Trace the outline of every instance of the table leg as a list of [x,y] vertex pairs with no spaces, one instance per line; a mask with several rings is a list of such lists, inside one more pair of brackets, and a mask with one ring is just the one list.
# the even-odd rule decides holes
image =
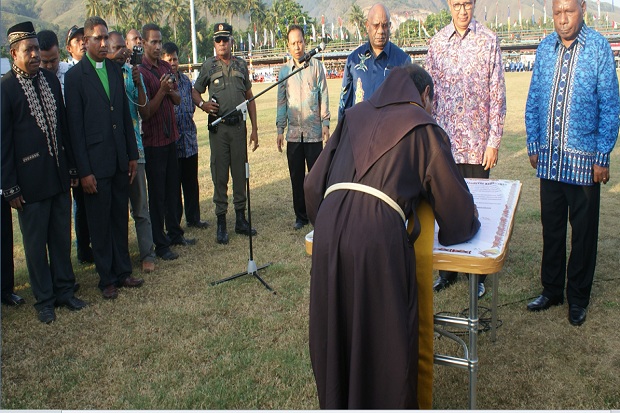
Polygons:
[[469,371],[469,410],[476,410],[478,357],[477,352],[477,342],[479,323],[478,300],[478,282],[479,276],[476,274],[470,274],[469,279],[469,286],[470,290],[469,294],[470,298],[469,315]]
[[491,338],[492,342],[496,342],[496,332],[497,324],[498,316],[497,318],[498,296],[498,288],[499,278],[498,273],[494,273],[493,275],[492,306],[492,310],[491,308],[492,313],[491,328]]

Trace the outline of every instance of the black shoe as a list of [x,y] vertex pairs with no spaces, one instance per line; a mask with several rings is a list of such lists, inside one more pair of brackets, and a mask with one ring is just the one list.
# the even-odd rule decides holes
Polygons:
[[44,306],[38,313],[38,318],[40,322],[47,324],[49,324],[56,320],[56,317],[55,312],[53,306]]
[[23,304],[25,304],[25,300],[21,297],[13,293],[9,293],[5,294],[2,294],[1,299],[2,304],[4,304],[8,306],[17,306]]
[[166,261],[176,260],[179,256],[178,254],[168,249],[168,250],[164,251],[166,252],[160,253],[155,254],[160,258]]
[[433,290],[436,292],[439,292],[445,289],[456,282],[456,280],[451,280],[444,278],[440,276],[435,282],[433,286]]
[[563,304],[563,297],[549,298],[543,295],[541,295],[526,305],[529,311],[540,311],[549,309],[552,306],[559,305]]
[[218,215],[217,218],[217,224],[216,239],[218,244],[228,244],[229,240],[229,239],[226,226],[226,215],[224,214],[222,215]]
[[582,325],[585,321],[587,312],[586,308],[581,307],[575,304],[569,304],[569,321],[571,325],[578,326]]
[[190,238],[186,238],[182,236],[173,241],[171,241],[171,245],[182,246],[196,245],[196,239]]
[[60,303],[60,306],[65,307],[72,311],[79,311],[88,306],[88,303],[74,296],[65,301]]
[[203,229],[208,228],[210,224],[206,221],[198,220],[200,221],[189,223],[187,223],[187,226],[190,227],[201,229]]
[[86,250],[78,252],[77,256],[79,264],[90,264],[94,263],[94,256],[91,248],[86,249]]
[[249,236],[251,234],[253,236],[257,235],[257,231],[253,228],[250,228],[249,222],[245,219],[245,211],[241,210],[236,211],[236,215],[235,232],[238,234]]
[[301,229],[306,225],[308,224],[308,221],[300,220],[302,219],[297,219],[294,225],[294,229],[296,230],[300,230]]

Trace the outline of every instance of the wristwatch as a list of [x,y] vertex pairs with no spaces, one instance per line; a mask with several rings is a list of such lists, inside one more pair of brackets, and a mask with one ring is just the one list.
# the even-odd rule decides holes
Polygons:
[[201,101],[198,105],[199,108],[202,108],[203,104],[205,103],[204,100],[201,100]]

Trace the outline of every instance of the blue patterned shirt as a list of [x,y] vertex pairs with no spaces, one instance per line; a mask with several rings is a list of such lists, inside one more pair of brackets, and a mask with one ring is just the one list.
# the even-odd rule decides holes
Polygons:
[[[126,93],[129,101],[129,107],[134,129],[134,133],[136,138],[139,155],[138,163],[145,163],[144,150],[142,139],[142,130],[141,126],[142,122],[138,110],[138,90],[134,84],[132,77],[131,68],[128,64],[123,64],[122,69]],[[140,73],[140,77],[142,84],[142,88],[146,91],[142,78]],[[148,101],[148,95],[147,97],[147,103]]]
[[188,158],[198,153],[197,130],[193,118],[195,106],[192,100],[192,84],[189,78],[181,72],[177,72],[178,82],[178,88],[181,98],[180,104],[174,107],[175,116],[179,133],[179,138],[176,143],[177,147],[177,154],[178,158]]
[[620,105],[617,76],[612,51],[608,42],[602,35],[583,24],[577,38],[570,47],[566,48],[555,31],[539,44],[527,101],[525,119],[526,123],[528,156],[538,155],[537,174],[539,178],[579,185],[593,185],[593,164],[609,168],[610,155],[618,136]]
[[382,83],[388,75],[391,68],[401,66],[412,61],[410,57],[402,50],[391,42],[387,43],[384,49],[378,56],[374,56],[370,42],[366,42],[355,50],[348,56],[345,67],[342,85],[338,114],[338,120],[340,120],[344,114],[345,109],[351,107],[357,103],[368,99]]

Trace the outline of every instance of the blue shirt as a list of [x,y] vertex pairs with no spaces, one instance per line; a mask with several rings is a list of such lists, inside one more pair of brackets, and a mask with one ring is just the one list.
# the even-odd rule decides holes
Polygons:
[[342,117],[346,109],[363,100],[367,100],[382,83],[388,75],[391,68],[401,66],[412,61],[410,57],[402,50],[391,42],[388,42],[383,50],[378,56],[374,56],[370,42],[368,42],[355,49],[348,57],[345,67],[338,113],[339,121]]
[[178,89],[181,97],[181,101],[179,105],[174,106],[174,110],[179,134],[179,138],[176,143],[177,147],[177,154],[178,158],[188,158],[198,153],[197,132],[196,126],[193,120],[195,106],[192,100],[192,84],[189,78],[182,73],[177,72],[178,82]]
[[556,32],[546,37],[539,45],[526,106],[527,155],[538,155],[537,174],[539,178],[579,185],[593,185],[593,164],[609,168],[610,155],[618,136],[620,105],[617,76],[612,51],[608,42],[602,35],[583,24],[577,38],[569,48],[565,48]]
[[[138,163],[145,163],[144,150],[142,140],[141,119],[138,110],[138,90],[134,84],[132,77],[131,68],[126,62],[122,67],[122,71],[124,80],[125,88],[129,103],[129,107],[135,133],[139,155]],[[141,84],[146,96],[146,90],[142,79],[142,75],[140,73]],[[147,103],[148,101],[148,95],[147,97]]]

